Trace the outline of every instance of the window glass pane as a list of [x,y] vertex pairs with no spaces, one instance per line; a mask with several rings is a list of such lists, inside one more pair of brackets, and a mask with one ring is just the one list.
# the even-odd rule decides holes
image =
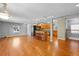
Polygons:
[[74,24],[76,25],[71,25],[71,33],[79,33],[79,24]]

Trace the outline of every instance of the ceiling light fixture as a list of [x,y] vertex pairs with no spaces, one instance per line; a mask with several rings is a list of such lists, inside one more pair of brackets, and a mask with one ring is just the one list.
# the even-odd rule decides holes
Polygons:
[[9,18],[8,14],[2,13],[0,13],[0,18],[3,19],[9,19]]
[[77,4],[76,7],[79,7],[79,4]]

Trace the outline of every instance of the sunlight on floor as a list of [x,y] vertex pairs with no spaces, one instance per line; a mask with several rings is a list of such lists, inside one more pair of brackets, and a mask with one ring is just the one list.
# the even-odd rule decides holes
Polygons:
[[13,43],[12,41],[12,45],[15,47],[18,47],[20,44],[20,38],[14,38]]
[[56,40],[55,43],[54,43],[56,48],[58,48],[59,47],[58,40]]

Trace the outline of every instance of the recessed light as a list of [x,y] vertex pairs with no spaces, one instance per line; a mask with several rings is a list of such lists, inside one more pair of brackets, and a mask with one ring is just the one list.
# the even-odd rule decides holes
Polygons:
[[5,19],[9,19],[9,18],[8,14],[2,13],[0,13],[0,18]]
[[79,4],[77,4],[76,7],[79,7]]

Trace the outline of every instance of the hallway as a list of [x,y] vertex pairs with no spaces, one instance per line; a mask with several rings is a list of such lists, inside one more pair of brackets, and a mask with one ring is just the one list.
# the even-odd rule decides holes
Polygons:
[[24,36],[18,36],[16,37],[12,37],[4,38],[0,39],[0,55],[3,56],[53,56],[51,55],[56,56],[77,56],[78,55],[79,57],[79,47],[78,44],[79,46],[79,41],[69,40],[67,40],[63,41],[65,40],[54,41],[54,45],[53,42],[38,40],[38,39],[34,37]]

